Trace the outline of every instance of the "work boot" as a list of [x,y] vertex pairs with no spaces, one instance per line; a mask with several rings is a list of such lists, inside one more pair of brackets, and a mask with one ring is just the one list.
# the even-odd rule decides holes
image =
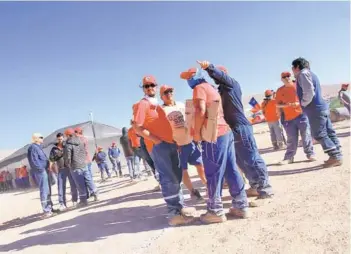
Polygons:
[[51,212],[45,212],[42,216],[41,218],[44,219],[52,217],[58,214],[55,213],[50,211]]
[[191,197],[192,199],[196,199],[198,201],[202,201],[204,200],[200,193],[197,189],[193,189],[191,192]]
[[229,209],[229,211],[228,215],[235,217],[246,219],[246,218],[250,217],[249,213],[247,209],[243,209],[233,208],[233,207]]
[[205,223],[206,224],[218,223],[222,223],[228,220],[227,219],[225,215],[226,214],[218,215],[217,215],[211,212],[207,211],[206,213],[201,215],[200,218],[201,222]]
[[83,202],[81,201],[77,204],[77,208],[79,208],[86,207],[88,204],[88,202],[86,201]]
[[61,204],[58,209],[61,213],[62,212],[66,210],[68,208],[63,204]]
[[326,162],[325,160],[323,167],[326,168],[341,166],[343,163],[342,159],[338,159],[334,157],[330,157]]
[[283,165],[292,164],[294,162],[294,158],[290,158],[292,159],[287,159],[279,162],[278,165]]
[[250,188],[246,190],[247,197],[258,197],[259,195],[259,194],[256,189],[250,187]]
[[176,215],[169,219],[168,224],[171,226],[175,226],[186,225],[194,221],[196,219],[192,216]]

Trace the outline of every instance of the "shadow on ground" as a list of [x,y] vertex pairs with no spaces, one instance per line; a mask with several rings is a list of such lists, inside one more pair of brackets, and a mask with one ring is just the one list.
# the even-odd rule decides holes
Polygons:
[[30,236],[5,245],[0,245],[0,251],[20,251],[28,247],[41,245],[48,246],[56,244],[61,244],[83,242],[94,242],[105,238],[109,236],[128,233],[134,233],[162,229],[168,225],[164,214],[166,210],[164,205],[158,205],[156,206],[140,206],[107,210],[98,212],[93,212],[80,215],[74,218],[24,232],[21,234],[37,233],[41,233],[34,236]]
[[317,166],[306,168],[307,167],[302,168],[289,170],[275,171],[269,171],[269,176],[280,176],[296,174],[305,173],[309,172],[314,171],[320,170],[324,168],[323,165],[319,165]]
[[350,135],[350,131],[346,132],[340,133],[337,133],[337,137],[342,138],[351,136]]

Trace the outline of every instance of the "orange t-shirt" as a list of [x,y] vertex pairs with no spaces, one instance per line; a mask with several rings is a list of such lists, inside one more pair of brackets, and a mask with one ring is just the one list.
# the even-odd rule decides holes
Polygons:
[[261,107],[264,115],[267,122],[276,122],[278,121],[280,117],[278,112],[277,111],[277,103],[275,99],[270,99],[272,100],[266,100],[263,102],[262,103]]
[[[171,126],[162,107],[157,105],[152,105],[147,99],[142,99],[138,104],[133,105],[133,116],[134,120],[137,124],[141,125],[153,135],[161,140],[169,143],[173,143],[173,135]],[[149,153],[151,153],[153,145],[154,145],[152,141],[146,138],[145,139],[145,144]]]
[[[281,87],[276,91],[276,95],[275,99],[277,104],[283,104],[294,103],[299,102],[297,95],[296,89],[296,85],[294,84],[290,84],[292,85],[286,86],[285,85]],[[284,116],[285,116],[285,120],[288,121],[295,119],[297,117],[302,114],[302,108],[299,106],[295,107],[289,106],[283,108]]]
[[200,99],[200,100],[204,100],[206,103],[206,107],[208,107],[212,101],[219,100],[220,102],[219,112],[217,126],[218,136],[221,136],[227,133],[230,128],[229,127],[225,121],[224,118],[223,110],[222,105],[221,98],[219,94],[210,84],[206,83],[204,83],[197,85],[193,90],[193,100]]
[[133,148],[139,148],[140,146],[140,137],[137,136],[135,130],[131,127],[128,131],[128,136],[131,141],[131,144]]

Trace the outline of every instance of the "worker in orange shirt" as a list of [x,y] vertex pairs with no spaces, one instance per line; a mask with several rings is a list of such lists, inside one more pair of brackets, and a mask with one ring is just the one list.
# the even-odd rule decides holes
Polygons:
[[279,88],[276,93],[276,97],[277,107],[283,109],[284,115],[284,127],[287,134],[287,149],[283,160],[278,164],[282,165],[289,164],[294,162],[294,157],[298,147],[299,131],[302,139],[304,152],[306,156],[309,161],[316,161],[315,156],[312,139],[309,121],[306,115],[302,111],[297,95],[296,88],[296,84],[292,82],[291,78],[291,74],[288,72],[283,72],[281,75],[281,79],[284,85]]
[[284,137],[281,123],[280,122],[280,115],[278,110],[277,109],[277,104],[275,98],[273,98],[274,92],[273,90],[266,90],[265,93],[265,97],[261,105],[262,111],[266,121],[268,124],[270,132],[271,140],[274,150],[278,150],[283,149],[285,148],[284,141]]

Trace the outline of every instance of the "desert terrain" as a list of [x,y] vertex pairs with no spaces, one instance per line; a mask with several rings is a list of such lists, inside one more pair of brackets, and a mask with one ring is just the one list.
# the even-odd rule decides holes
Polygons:
[[[344,158],[344,165],[340,167],[325,169],[320,166],[327,157],[322,151],[320,145],[315,145],[318,161],[308,163],[300,147],[293,165],[277,166],[276,162],[283,158],[284,151],[274,152],[271,147],[268,130],[265,123],[254,126],[256,139],[262,155],[268,166],[271,183],[275,191],[274,199],[258,201],[259,207],[251,208],[252,217],[246,220],[229,220],[224,224],[203,225],[199,222],[183,227],[168,227],[165,215],[166,210],[161,193],[152,191],[156,184],[152,176],[146,181],[130,184],[127,179],[112,178],[109,182],[98,183],[99,177],[96,173],[96,181],[101,194],[100,201],[90,203],[86,208],[71,210],[48,219],[42,220],[38,218],[41,211],[38,190],[34,189],[23,192],[17,191],[0,195],[0,252],[28,254],[54,253],[58,254],[83,253],[154,254],[175,254],[188,253],[205,254],[216,253],[220,254],[249,253],[304,253],[308,254],[335,253],[350,254],[350,121],[344,121],[335,124],[343,148]],[[196,206],[198,216],[205,211],[206,203],[196,203],[190,200],[189,191],[184,190],[187,205]],[[196,175],[196,169],[189,169],[194,181],[204,194],[204,189]],[[230,200],[228,190],[224,190],[225,207],[230,208]],[[57,205],[57,186],[53,185],[53,200]]]

